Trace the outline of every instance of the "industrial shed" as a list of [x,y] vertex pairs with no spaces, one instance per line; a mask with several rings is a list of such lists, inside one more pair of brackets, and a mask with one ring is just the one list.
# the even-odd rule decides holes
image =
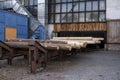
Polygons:
[[[120,0],[0,0],[0,80],[58,80],[120,80],[120,34]],[[8,66],[7,64],[5,59],[7,59]],[[30,73],[36,73],[34,74],[31,75]]]
[[119,30],[120,24],[120,6],[119,8],[120,1],[118,0],[82,0],[54,0],[50,1],[48,0],[48,32],[52,39],[53,36],[64,37],[80,37],[89,36],[96,37],[100,37],[104,38],[103,47],[109,50],[120,50],[119,40],[120,36],[119,38],[120,28]]
[[26,38],[24,39],[28,38],[28,20],[27,16],[26,16],[19,14],[11,12],[0,10],[0,40],[4,41],[4,40],[9,39],[13,38],[11,39],[18,38]]
[[[88,36],[95,37],[100,37],[104,38],[103,47],[109,50],[116,50],[120,50],[118,49],[117,49],[119,46],[119,37],[118,35],[119,31],[119,27],[120,15],[119,17],[120,11],[120,6],[119,8],[120,1],[118,0],[75,0],[32,0],[14,0],[18,2],[13,2],[12,0],[8,0],[6,1],[1,1],[0,4],[0,8],[4,10],[15,11],[15,12],[20,14],[27,15],[29,18],[29,39],[32,35],[32,38],[38,38],[44,40],[45,40],[47,35],[49,39],[50,39],[54,37],[90,37]],[[115,49],[115,45],[116,47],[116,49]],[[111,48],[113,48],[114,46],[114,49]]]

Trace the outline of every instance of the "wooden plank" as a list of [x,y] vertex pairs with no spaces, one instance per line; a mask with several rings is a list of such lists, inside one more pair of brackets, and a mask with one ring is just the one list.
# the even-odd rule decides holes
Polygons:
[[92,40],[94,38],[90,37],[53,37],[53,40]]
[[27,42],[5,42],[6,44],[13,48],[29,48],[29,45],[28,47],[29,43]]
[[60,49],[59,46],[52,44],[44,43],[40,43],[40,44],[49,50],[59,50]]
[[40,43],[56,43],[61,44],[65,44],[67,43],[63,41],[51,40],[44,40],[32,39],[7,39],[6,42],[25,42],[38,41]]
[[3,54],[2,47],[0,47],[0,48],[0,57],[1,59]]
[[93,38],[93,40],[98,41],[103,41],[105,39],[103,38]]
[[111,21],[108,21],[107,24],[108,27],[107,32],[107,43],[120,43],[120,20],[115,20]]
[[72,24],[55,24],[54,32],[55,30],[55,32],[66,31],[106,31],[107,30],[107,26],[106,23],[72,23],[74,24],[70,23]]
[[105,39],[103,38],[98,38],[94,37],[96,38],[92,37],[53,37],[52,41],[53,40],[90,40],[99,41],[103,41]]
[[17,36],[17,32],[16,28],[6,27],[5,30],[5,39],[15,39]]
[[55,24],[54,28],[54,32],[58,32],[62,30],[61,28],[61,24]]

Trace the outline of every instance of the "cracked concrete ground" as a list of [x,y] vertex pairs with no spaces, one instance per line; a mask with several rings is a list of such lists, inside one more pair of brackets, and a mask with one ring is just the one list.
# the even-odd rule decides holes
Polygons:
[[0,61],[0,80],[120,80],[120,52],[118,51],[108,51],[98,50],[100,51],[95,51],[83,52],[79,54],[76,56],[71,56],[64,58],[65,59],[61,61],[59,60],[55,60],[48,62],[47,69],[41,72],[38,68],[38,70],[36,74],[31,74],[29,71],[28,65],[27,64],[27,60],[24,60],[23,57],[21,57],[18,59],[14,59],[13,64],[14,65],[7,65],[7,64],[6,60]]

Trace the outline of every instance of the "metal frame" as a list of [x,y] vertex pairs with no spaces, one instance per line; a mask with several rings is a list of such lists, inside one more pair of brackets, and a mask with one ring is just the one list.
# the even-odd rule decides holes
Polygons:
[[[35,4],[35,0],[32,0],[33,4],[30,4],[30,2],[31,0],[20,0],[22,4],[23,3],[24,6],[32,13],[33,16],[35,16],[37,18],[37,16],[38,15],[37,12],[35,11],[35,9],[34,9],[36,7],[38,11],[38,8],[37,8],[38,6],[37,4]],[[12,7],[13,7],[13,4],[12,4],[13,3],[12,0],[7,0],[7,1],[10,1],[10,3],[9,3],[11,5],[11,7],[7,7],[5,4],[6,1],[4,1],[4,3],[2,4],[3,5],[3,8],[4,10],[13,11]],[[27,1],[28,1],[27,5],[24,4]],[[4,8],[6,6],[7,8]],[[36,2],[38,2],[37,0]],[[22,2],[22,1],[24,1]]]
[[[92,1],[98,1],[98,10],[93,10],[93,7],[91,6],[91,8],[92,10],[91,11],[86,11],[86,2],[89,2],[85,0],[85,1],[74,1],[74,0],[72,0],[72,2],[60,2],[60,3],[56,3],[55,0],[52,0],[52,1],[48,2],[48,22],[49,24],[55,24],[58,23],[58,22],[55,22],[55,16],[56,14],[60,14],[60,22],[59,22],[61,24],[61,23],[64,24],[64,23],[86,23],[87,21],[86,21],[86,14],[87,12],[98,12],[98,21],[91,21],[89,23],[92,22],[93,23],[93,22],[106,22],[106,0],[92,0]],[[78,2],[85,2],[85,11],[78,11],[78,12],[76,12],[72,10],[71,12],[68,12],[66,11],[66,12],[62,12],[62,6],[60,7],[61,10],[60,11],[59,13],[55,13],[55,5],[58,4],[62,5],[63,3],[68,4],[68,3],[72,3],[73,4],[73,3],[78,3]],[[68,15],[68,13],[71,13],[72,14],[72,17],[74,13],[84,13],[85,14],[85,22],[80,22],[78,21],[78,22],[74,22],[72,18],[72,22],[68,22],[68,20],[66,20],[66,22],[63,23],[63,22],[61,22],[61,14],[64,14],[65,13],[66,15]],[[99,21],[99,14],[100,14],[100,12],[104,12],[105,13],[105,21]],[[105,1],[105,10],[100,10],[100,5],[99,4],[100,4],[100,1]],[[54,17],[53,17],[53,22],[50,22],[50,19],[51,19],[51,15],[53,15]],[[52,6],[54,6],[54,9],[53,12],[51,12],[52,11],[51,8],[52,8]],[[67,10],[68,7],[68,5],[67,6],[66,10]],[[78,5],[80,9],[80,5]],[[93,5],[92,3],[91,5]],[[52,2],[53,1],[53,2]],[[79,15],[78,16],[79,16]]]
[[[23,0],[24,4],[24,5],[31,13],[31,14],[37,18],[37,14],[38,15],[35,10],[34,8],[37,7],[38,8],[37,4],[36,3],[35,5],[35,0],[32,0],[33,4],[31,6],[30,1],[31,0],[28,0],[28,2],[26,6],[25,3],[26,0]],[[36,1],[37,2],[39,1],[36,0]]]

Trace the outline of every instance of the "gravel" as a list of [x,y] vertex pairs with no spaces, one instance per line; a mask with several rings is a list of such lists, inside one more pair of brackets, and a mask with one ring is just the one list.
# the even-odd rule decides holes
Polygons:
[[53,60],[48,62],[47,66],[48,67],[44,70],[42,72],[40,68],[37,68],[37,70],[36,74],[31,74],[30,71],[27,60],[23,59],[23,57],[15,58],[13,61],[13,65],[7,65],[7,61],[5,60],[1,60],[0,63],[0,80],[120,80],[120,52],[118,51],[108,51],[98,50],[98,51],[80,52],[82,53],[75,55],[77,56],[68,56],[66,57],[62,60]]

